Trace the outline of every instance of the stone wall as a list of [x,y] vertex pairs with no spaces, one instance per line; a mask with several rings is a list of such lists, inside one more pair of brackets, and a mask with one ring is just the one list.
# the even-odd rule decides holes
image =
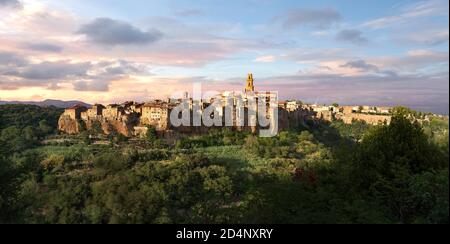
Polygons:
[[354,121],[352,120],[363,121],[367,123],[367,124],[376,125],[385,123],[390,124],[391,120],[391,116],[383,115],[375,115],[356,113],[352,113],[350,114],[344,114],[344,115],[340,117],[346,124],[350,124]]

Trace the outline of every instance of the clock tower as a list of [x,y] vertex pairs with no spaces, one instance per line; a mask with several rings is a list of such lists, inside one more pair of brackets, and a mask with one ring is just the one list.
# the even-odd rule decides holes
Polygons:
[[251,72],[249,75],[248,73],[247,84],[245,90],[245,92],[253,92],[255,91],[254,84],[253,74]]

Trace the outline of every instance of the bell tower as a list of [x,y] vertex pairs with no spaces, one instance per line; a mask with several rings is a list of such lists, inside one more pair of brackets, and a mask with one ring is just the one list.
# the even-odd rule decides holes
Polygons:
[[253,74],[251,73],[248,74],[246,89],[245,87],[245,92],[253,92],[255,91],[254,84]]

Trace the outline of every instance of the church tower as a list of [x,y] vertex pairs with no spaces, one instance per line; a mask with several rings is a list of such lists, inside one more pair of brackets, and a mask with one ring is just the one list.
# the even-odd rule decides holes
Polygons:
[[251,72],[249,75],[248,73],[247,84],[245,90],[245,92],[253,92],[255,91],[254,84],[253,74]]

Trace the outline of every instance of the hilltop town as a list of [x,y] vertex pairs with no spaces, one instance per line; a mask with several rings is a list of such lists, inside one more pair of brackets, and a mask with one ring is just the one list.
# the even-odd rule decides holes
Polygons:
[[[80,105],[76,105],[65,110],[59,119],[58,128],[60,131],[68,134],[76,134],[80,132],[83,127],[90,128],[94,126],[99,126],[105,134],[109,134],[115,131],[127,137],[144,135],[150,125],[162,133],[169,133],[173,132],[199,134],[207,132],[210,128],[203,126],[193,126],[189,127],[185,126],[175,127],[170,123],[170,112],[185,99],[189,102],[191,115],[193,111],[192,107],[195,101],[186,94],[183,99],[177,99],[155,100],[144,103],[130,102],[106,105],[96,104],[90,108]],[[391,108],[387,107],[361,106],[339,106],[335,104],[331,106],[312,104],[305,104],[300,101],[293,100],[289,101],[278,101],[278,130],[283,130],[296,127],[309,121],[321,121],[330,122],[334,120],[341,120],[348,125],[357,120],[373,125],[386,123],[389,124],[391,119]],[[244,93],[238,95],[229,92],[225,92],[219,95],[220,103],[222,104],[221,115],[224,108],[227,104],[226,97],[230,97],[244,96],[244,100],[259,93],[255,90],[253,75],[249,73]],[[258,131],[258,126],[237,125],[235,120],[230,128],[240,131],[246,130],[254,132]],[[208,100],[197,101],[202,110],[212,104],[215,97]]]

